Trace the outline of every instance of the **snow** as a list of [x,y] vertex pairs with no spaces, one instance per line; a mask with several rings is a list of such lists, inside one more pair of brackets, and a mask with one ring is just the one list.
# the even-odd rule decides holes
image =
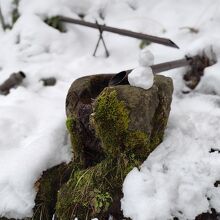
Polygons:
[[139,57],[139,65],[145,67],[146,67],[150,66],[154,64],[154,56],[151,51],[146,48],[142,49],[144,50],[141,50]]
[[220,98],[214,97],[204,96],[200,94],[189,94],[182,100],[174,100],[169,123],[163,143],[149,156],[140,169],[134,168],[125,179],[123,190],[125,195],[122,202],[122,207],[126,216],[130,216],[133,219],[169,219],[174,216],[180,219],[194,219],[196,215],[210,209],[210,203],[219,212],[219,203],[216,199],[219,189],[214,186],[215,181],[219,180],[220,169],[219,152],[210,153],[211,148],[220,149],[219,140],[220,131],[219,127],[220,111],[218,102]]
[[131,72],[128,76],[128,80],[130,85],[133,86],[139,87],[147,90],[148,89],[152,87],[154,80],[154,76],[151,68],[150,67],[146,67],[140,66],[131,71],[133,72]]
[[134,86],[142,88],[147,90],[148,89],[152,87],[154,80],[154,75],[150,65],[152,65],[154,61],[154,57],[152,53],[149,50],[145,49],[144,50],[140,52],[139,59],[139,66],[132,70],[130,74],[128,76],[128,81],[131,86]]
[[[34,184],[40,177],[43,171],[62,162],[67,162],[71,159],[70,145],[65,126],[65,97],[69,87],[73,80],[81,76],[97,73],[114,73],[133,68],[138,66],[139,40],[105,32],[103,35],[110,54],[109,58],[104,57],[104,50],[101,45],[96,58],[92,56],[98,37],[98,31],[89,28],[66,24],[67,33],[61,33],[43,23],[44,17],[59,14],[77,18],[79,13],[86,13],[85,20],[92,21],[97,20],[108,25],[146,33],[169,38],[182,49],[178,50],[160,45],[152,44],[147,47],[154,55],[155,63],[166,62],[205,51],[208,55],[212,46],[218,62],[220,55],[220,32],[219,28],[220,18],[220,0],[178,0],[156,1],[150,0],[85,0],[81,1],[55,0],[21,0],[19,7],[21,16],[11,31],[4,32],[0,27],[0,84],[13,73],[21,70],[27,75],[22,86],[12,90],[8,96],[0,96],[0,216],[12,217],[18,219],[32,215],[35,195]],[[220,85],[219,62],[212,66],[206,68],[204,76],[196,89],[188,94],[181,94],[185,88],[182,76],[187,68],[182,68],[162,73],[173,78],[175,91],[173,97],[172,107],[164,140],[139,168],[134,168],[126,177],[123,187],[124,196],[122,200],[122,208],[125,216],[130,217],[134,220],[169,220],[175,216],[182,220],[191,220],[200,213],[208,211],[213,207],[220,213],[220,188],[214,186],[215,181],[220,180],[220,155],[217,151],[210,153],[211,148],[220,150],[220,131],[219,127],[220,115]],[[0,0],[0,4],[6,21],[10,23],[11,1],[5,0]],[[39,80],[44,77],[57,77],[57,84],[53,87],[43,87]],[[198,29],[199,33],[191,33],[188,27]],[[143,60],[151,62],[150,56],[144,54],[149,58]]]

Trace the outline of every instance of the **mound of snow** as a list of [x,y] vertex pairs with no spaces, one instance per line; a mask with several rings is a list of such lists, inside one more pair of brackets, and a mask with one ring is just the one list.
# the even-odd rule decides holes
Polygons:
[[152,87],[154,81],[154,77],[153,72],[150,66],[151,65],[154,63],[154,57],[152,53],[149,50],[146,49],[142,50],[139,56],[139,67],[135,68],[128,76],[129,85],[139,87],[147,90],[148,89]]

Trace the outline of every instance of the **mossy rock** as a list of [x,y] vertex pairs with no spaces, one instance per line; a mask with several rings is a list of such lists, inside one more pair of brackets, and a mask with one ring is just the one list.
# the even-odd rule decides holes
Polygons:
[[[108,83],[113,75],[99,75],[84,77],[77,80],[73,83],[68,93],[66,103],[67,122],[66,122],[71,138],[73,147],[74,159],[77,163],[82,164],[83,169],[75,172],[67,183],[63,185],[58,194],[58,198],[56,206],[56,212],[59,220],[69,220],[78,217],[79,219],[90,219],[94,217],[101,219],[108,219],[109,214],[118,219],[122,219],[122,215],[120,207],[120,200],[122,197],[122,185],[125,177],[132,168],[141,164],[162,140],[169,114],[172,98],[173,86],[172,79],[164,76],[155,76],[155,81],[152,89],[146,90],[128,85],[120,85],[112,87],[108,87]],[[90,153],[90,160],[93,162],[88,163],[87,153]]]
[[39,219],[47,220],[51,220],[55,212],[55,207],[57,199],[57,194],[62,185],[68,181],[72,173],[73,172],[78,169],[77,165],[72,163],[66,164],[64,163],[54,167],[44,172],[42,176],[39,181],[36,182],[35,187],[38,192],[37,193],[35,201],[35,206],[33,212],[33,216],[32,218],[28,218],[28,220],[41,220]]
[[124,179],[133,167],[141,165],[139,161],[134,158],[129,158],[124,155],[119,155],[118,158],[108,158],[104,160],[100,163],[95,166],[82,170],[75,172],[67,183],[63,186],[59,192],[58,196],[58,200],[56,206],[56,213],[59,220],[66,220],[75,219],[76,217],[80,220],[89,220],[96,217],[101,220],[108,219],[110,213],[116,219],[122,219],[123,216],[120,207],[120,200],[122,197],[122,186]]
[[109,81],[113,75],[111,74],[100,74],[98,75],[88,76],[80,78],[74,81],[69,90],[67,95],[66,102],[66,112],[67,118],[66,125],[68,130],[70,134],[72,145],[74,161],[81,163],[85,168],[94,165],[104,159],[104,153],[102,149],[100,140],[96,137],[94,128],[90,125],[90,116],[92,112],[92,102],[108,84]]
[[92,122],[96,130],[96,134],[102,142],[102,147],[104,151],[108,156],[117,157],[118,154],[123,153],[129,154],[133,153],[140,158],[146,158],[151,151],[162,141],[168,118],[172,99],[173,86],[172,81],[170,78],[163,76],[156,76],[153,87],[147,90],[127,85],[121,85],[113,87],[108,87],[103,90],[96,100],[93,106]]
[[99,75],[84,77],[77,80],[73,83],[68,93],[66,101],[67,127],[71,137],[74,157],[74,161],[78,161],[86,167],[94,165],[102,160],[107,156],[117,156],[118,153],[128,152],[129,154],[135,150],[136,156],[144,158],[162,141],[170,110],[173,88],[172,79],[164,76],[155,76],[155,81],[152,89],[146,90],[128,85],[122,85],[111,87],[107,87],[112,74],[106,75]]
[[147,90],[127,85],[121,85],[113,87],[107,87],[109,81],[113,75],[111,74],[102,74],[98,75],[88,76],[75,80],[69,89],[66,101],[67,127],[70,134],[73,148],[74,160],[77,161],[87,167],[94,165],[104,159],[109,154],[117,154],[126,150],[131,151],[135,149],[138,154],[144,157],[162,141],[170,110],[170,106],[172,99],[173,86],[171,78],[163,76],[155,76],[155,81],[153,87]]

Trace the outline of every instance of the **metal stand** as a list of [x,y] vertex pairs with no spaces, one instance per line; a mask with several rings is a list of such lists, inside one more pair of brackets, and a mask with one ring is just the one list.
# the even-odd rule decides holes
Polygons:
[[106,46],[104,39],[102,33],[103,35],[103,30],[101,24],[100,26],[96,20],[96,24],[98,28],[99,32],[99,38],[95,48],[95,50],[93,54],[93,56],[95,56],[99,45],[100,43],[100,41],[102,41],[105,51],[106,57],[109,57],[109,53]]

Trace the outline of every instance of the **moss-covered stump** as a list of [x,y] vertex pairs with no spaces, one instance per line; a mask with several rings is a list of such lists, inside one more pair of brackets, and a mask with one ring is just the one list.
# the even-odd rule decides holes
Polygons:
[[101,220],[108,219],[110,213],[112,215],[117,219],[122,219],[123,215],[120,209],[120,200],[122,196],[122,192],[121,190],[124,179],[130,170],[134,167],[140,165],[140,162],[134,158],[129,158],[124,155],[119,155],[118,158],[108,158],[104,160],[100,163],[95,166],[79,171],[75,172],[71,178],[61,189],[58,195],[58,201],[56,207],[56,212],[59,220],[70,220],[76,217],[80,220],[89,220],[94,217],[97,217]]
[[37,192],[38,190],[37,195],[35,201],[35,206],[33,212],[33,217],[29,219],[32,220],[41,220],[39,219],[47,220],[51,220],[55,212],[55,207],[57,199],[57,195],[58,191],[64,183],[66,183],[70,177],[72,173],[77,167],[76,165],[72,163],[68,164],[62,164],[54,167],[44,172],[41,178],[35,185]]
[[72,85],[68,93],[66,103],[67,122],[66,122],[72,141],[74,157],[74,161],[82,165],[82,169],[75,172],[66,184],[60,189],[56,206],[56,213],[59,220],[69,220],[77,217],[81,220],[97,217],[100,219],[108,219],[109,214],[113,216],[117,219],[122,219],[122,215],[120,207],[120,200],[122,197],[122,185],[125,177],[132,168],[140,165],[162,140],[169,114],[172,98],[173,86],[171,78],[163,76],[156,76],[152,89],[146,90],[128,85],[120,85],[112,87],[107,87],[110,79],[113,75],[96,75],[81,78],[75,81]]
[[67,119],[66,124],[69,131],[73,148],[74,161],[81,163],[85,168],[94,165],[99,162],[104,158],[104,154],[99,140],[95,135],[94,129],[90,124],[90,116],[92,112],[92,102],[108,84],[109,81],[113,75],[111,74],[102,74],[96,75],[83,77],[78,79],[74,81],[69,90],[67,95],[66,102],[66,109]]
[[94,111],[91,118],[97,135],[102,142],[102,146],[106,155],[114,157],[121,153],[125,153],[129,155],[134,153],[139,159],[145,159],[148,155],[162,140],[169,114],[172,98],[173,86],[172,81],[170,78],[163,76],[156,76],[154,84],[151,89],[147,90],[127,85],[121,85],[113,87],[108,87],[103,90],[94,103]]
[[[162,141],[164,130],[166,126],[170,110],[170,106],[172,98],[173,86],[171,78],[161,76],[156,76],[154,86],[147,91],[143,89],[126,85],[121,85],[113,87],[107,87],[109,81],[113,75],[111,74],[101,74],[80,78],[73,82],[68,92],[66,103],[67,125],[71,138],[74,156],[74,160],[82,164],[85,168],[96,164],[105,158],[105,153],[112,153],[112,147],[118,146],[122,149],[114,149],[116,156],[119,151],[132,148],[141,149],[140,155],[144,156]],[[143,155],[143,146],[145,146],[145,151]],[[94,100],[96,100],[94,105]]]

